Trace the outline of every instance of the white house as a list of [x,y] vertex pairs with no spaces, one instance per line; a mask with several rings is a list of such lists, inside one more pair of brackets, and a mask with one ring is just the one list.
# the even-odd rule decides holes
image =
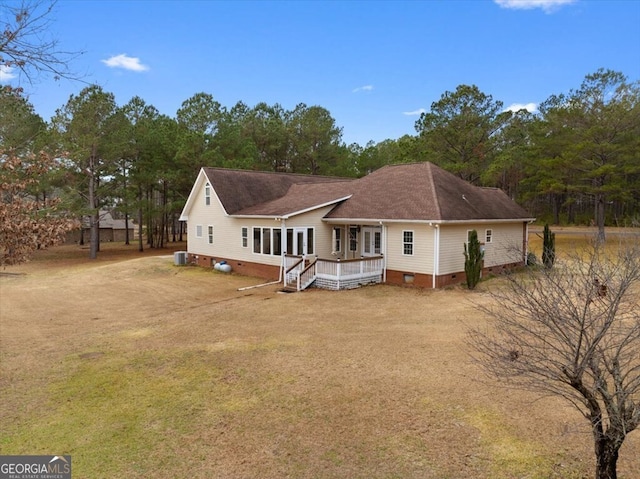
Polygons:
[[353,179],[230,169],[202,168],[195,182],[180,219],[188,223],[188,261],[205,267],[224,261],[236,272],[285,282],[285,286],[302,289],[310,285],[332,289],[350,288],[373,282],[382,282],[434,288],[465,281],[463,250],[470,231],[475,229],[485,250],[483,273],[497,273],[507,268],[523,264],[526,258],[528,225],[534,218],[499,189],[475,187],[429,162],[384,166],[361,179]]

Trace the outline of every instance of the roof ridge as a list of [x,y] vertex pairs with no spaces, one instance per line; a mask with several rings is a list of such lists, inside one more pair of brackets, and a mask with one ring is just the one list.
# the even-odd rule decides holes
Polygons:
[[281,176],[294,177],[307,177],[331,179],[335,179],[336,181],[345,180],[350,180],[355,179],[349,177],[325,175],[315,175],[307,173],[287,172],[282,172],[266,170],[255,170],[236,168],[215,167],[209,166],[205,166],[201,169],[215,170],[219,171],[232,172],[236,172],[256,174],[264,174]]
[[439,196],[436,191],[436,186],[433,177],[433,173],[432,169],[433,163],[427,161],[427,166],[429,174],[428,176],[433,197],[433,202],[436,207],[437,215],[437,219],[441,219],[442,217],[441,204],[440,206]]

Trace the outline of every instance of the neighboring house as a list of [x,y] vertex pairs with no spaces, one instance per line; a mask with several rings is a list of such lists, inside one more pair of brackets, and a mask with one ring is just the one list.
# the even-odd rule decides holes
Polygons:
[[[107,211],[100,211],[99,220],[99,238],[100,242],[124,242],[126,239],[126,224],[125,220],[118,219],[114,219],[111,213]],[[78,228],[67,233],[65,243],[80,243],[82,238],[86,244],[90,242],[90,232],[89,221],[85,218],[82,225],[82,231]],[[129,220],[129,239],[133,241],[134,235],[133,222]]]
[[189,262],[210,267],[224,260],[235,272],[283,281],[288,286],[303,289],[309,285],[332,289],[342,289],[375,282],[406,284],[434,288],[465,281],[463,250],[470,231],[475,229],[484,248],[484,273],[495,273],[524,263],[526,257],[528,225],[534,218],[499,189],[475,187],[429,162],[385,166],[362,178],[356,179],[212,168],[201,168],[180,219],[187,222]]

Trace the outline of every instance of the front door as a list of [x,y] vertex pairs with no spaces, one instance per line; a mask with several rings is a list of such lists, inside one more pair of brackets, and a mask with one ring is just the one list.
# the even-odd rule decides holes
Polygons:
[[377,256],[381,255],[381,246],[382,234],[381,227],[370,227],[366,226],[362,228],[362,251],[361,253],[363,257]]

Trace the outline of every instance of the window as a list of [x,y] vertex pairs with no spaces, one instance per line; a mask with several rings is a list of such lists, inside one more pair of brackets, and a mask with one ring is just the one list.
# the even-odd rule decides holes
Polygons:
[[403,231],[403,254],[406,255],[413,255],[414,239],[414,232],[412,231]]
[[374,234],[374,254],[380,255],[381,253],[381,238],[382,236],[380,231],[375,231]]
[[487,229],[485,232],[485,243],[488,244],[488,243],[492,243],[492,229]]
[[287,228],[286,234],[287,248],[286,254],[293,255],[294,253],[294,236],[293,229],[291,228]]
[[342,251],[342,229],[340,228],[334,228],[333,231],[333,252],[337,253]]
[[202,225],[196,225],[196,237],[201,238],[203,235],[203,229]]
[[271,253],[271,228],[262,228],[262,253],[265,254],[270,255]]
[[207,206],[211,204],[211,186],[207,183],[205,186],[205,205],[207,205]]
[[[282,232],[280,228],[267,228],[253,227],[253,252],[257,254],[274,255],[279,256],[282,252],[281,246]],[[246,228],[243,228],[243,236],[245,233]],[[243,237],[243,245],[244,243],[244,235]]]
[[273,247],[273,255],[280,256],[282,253],[282,229],[278,228],[274,228],[273,231],[273,239],[272,243]]
[[357,235],[358,231],[357,227],[350,227],[349,230],[349,251],[357,251]]
[[246,227],[242,227],[241,232],[242,243],[241,243],[243,248],[247,248],[248,246],[248,228]]
[[259,228],[254,227],[253,230],[253,252],[259,254],[261,253],[261,229]]
[[213,244],[213,235],[214,227],[211,225],[209,225],[208,228],[208,244]]
[[314,229],[312,228],[308,228],[307,231],[307,254],[312,255],[314,254]]

